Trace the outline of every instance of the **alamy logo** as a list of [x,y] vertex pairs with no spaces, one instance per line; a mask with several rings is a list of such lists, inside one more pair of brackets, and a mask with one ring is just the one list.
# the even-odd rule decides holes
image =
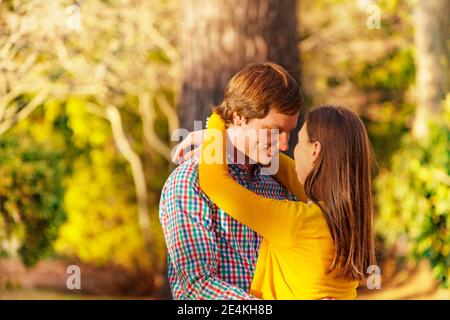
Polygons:
[[375,265],[370,265],[367,269],[367,274],[368,272],[369,276],[367,279],[366,284],[367,288],[371,290],[374,289],[381,289],[381,270],[379,266]]
[[69,265],[66,270],[66,274],[70,274],[69,275],[66,281],[66,285],[67,289],[72,290],[80,290],[81,288],[81,271],[79,266],[75,265]]
[[371,30],[376,29],[381,29],[381,10],[379,6],[375,5],[371,5],[367,7],[366,12],[370,14],[370,15],[367,20],[366,23],[367,28]]

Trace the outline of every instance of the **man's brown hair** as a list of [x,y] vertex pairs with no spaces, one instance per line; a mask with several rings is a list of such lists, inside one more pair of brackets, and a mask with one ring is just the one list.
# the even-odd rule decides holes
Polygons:
[[224,98],[221,104],[213,109],[224,119],[227,126],[233,123],[233,113],[235,112],[246,119],[259,118],[264,118],[269,112],[272,109],[287,115],[294,115],[299,113],[303,100],[302,96],[297,83],[287,71],[279,65],[270,62],[258,63],[248,64],[229,81],[226,88]]

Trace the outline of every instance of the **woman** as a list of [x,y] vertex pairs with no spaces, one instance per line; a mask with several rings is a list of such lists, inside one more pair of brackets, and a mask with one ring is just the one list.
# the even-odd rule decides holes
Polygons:
[[[250,293],[261,299],[322,299],[331,297],[337,299],[351,299],[355,297],[358,281],[363,280],[368,266],[375,264],[374,243],[372,227],[371,148],[363,123],[354,113],[344,108],[326,106],[314,110],[307,115],[305,123],[299,133],[299,140],[294,152],[295,160],[280,154],[280,169],[276,177],[279,181],[295,194],[302,194],[303,186],[309,202],[268,199],[258,195],[241,186],[229,176],[226,161],[225,124],[217,113],[211,116],[202,149],[202,156],[199,166],[199,180],[201,188],[212,201],[231,216],[260,234],[263,238]],[[224,160],[218,164],[209,164],[205,159],[215,142],[223,148],[220,153]],[[211,138],[215,137],[213,130],[220,130],[221,142]]]

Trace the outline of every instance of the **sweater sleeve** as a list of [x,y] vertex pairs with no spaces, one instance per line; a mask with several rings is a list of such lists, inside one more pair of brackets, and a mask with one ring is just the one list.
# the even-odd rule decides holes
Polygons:
[[292,243],[293,237],[301,223],[304,211],[309,207],[303,202],[284,200],[271,199],[258,195],[242,186],[229,175],[226,160],[226,131],[224,122],[219,115],[213,114],[210,118],[205,138],[203,144],[199,167],[199,178],[200,186],[207,196],[218,206],[239,222],[246,225],[268,240],[280,243]]

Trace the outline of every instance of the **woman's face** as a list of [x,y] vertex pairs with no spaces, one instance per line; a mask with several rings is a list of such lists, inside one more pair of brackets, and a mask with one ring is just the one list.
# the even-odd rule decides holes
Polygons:
[[294,150],[294,154],[296,171],[299,181],[304,185],[306,178],[313,168],[314,167],[314,163],[318,156],[320,152],[320,147],[321,147],[319,142],[311,142],[308,135],[307,130],[307,122],[302,127],[298,134],[298,142]]

